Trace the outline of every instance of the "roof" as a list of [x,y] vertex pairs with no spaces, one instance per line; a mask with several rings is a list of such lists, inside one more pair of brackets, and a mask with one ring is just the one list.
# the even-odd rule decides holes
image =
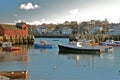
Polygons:
[[0,24],[0,28],[1,27],[8,30],[21,30],[15,26],[17,25],[5,24]]

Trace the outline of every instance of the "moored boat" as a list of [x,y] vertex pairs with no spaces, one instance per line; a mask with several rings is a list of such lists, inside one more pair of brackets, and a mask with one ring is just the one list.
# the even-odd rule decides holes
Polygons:
[[2,45],[2,49],[5,51],[13,51],[20,50],[20,47],[13,47],[11,42],[3,42]]
[[52,47],[52,45],[45,41],[40,41],[42,42],[38,42],[34,43],[34,47],[37,48],[39,48],[48,49],[46,48],[51,49]]
[[71,53],[81,53],[90,54],[88,53],[93,54],[100,54],[101,53],[101,49],[96,47],[79,47],[71,45],[68,45],[58,44],[59,50],[60,53],[64,52]]
[[[58,44],[59,52],[62,53],[62,52],[65,53],[76,53],[89,54],[98,54],[102,53],[106,51],[109,52],[110,48],[112,50],[109,46],[102,46],[94,45],[96,44],[91,41],[86,41],[88,42],[84,41],[82,42],[76,42],[68,44]],[[83,42],[84,42],[84,43],[83,44]]]
[[105,41],[107,42],[100,42],[99,45],[104,45],[111,46],[115,47],[120,46],[120,41],[108,40]]

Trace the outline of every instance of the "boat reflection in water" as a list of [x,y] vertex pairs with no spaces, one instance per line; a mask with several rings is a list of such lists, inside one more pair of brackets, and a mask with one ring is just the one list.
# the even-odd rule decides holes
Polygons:
[[[69,53],[60,53],[59,51],[59,55],[62,55],[67,56],[67,59],[76,61],[76,64],[85,68],[87,67],[92,68],[94,68],[95,57],[101,57],[103,54],[98,55],[94,54],[83,54]],[[84,63],[84,64],[83,65],[83,63]]]
[[0,54],[1,52],[0,57],[0,61],[20,61],[24,62],[24,63],[28,61],[28,45],[20,45],[20,48],[22,49],[15,51],[2,51],[1,49]]
[[40,49],[40,53],[48,53],[50,51],[47,49]]
[[59,55],[63,55],[68,57],[67,58],[68,60],[72,60],[76,61],[77,66],[81,66],[85,68],[93,68],[96,66],[94,65],[99,65],[95,63],[98,61],[96,60],[98,56],[99,60],[104,60],[104,58],[107,63],[111,62],[109,63],[114,63],[114,59],[115,59],[114,53],[104,53],[99,55],[93,54],[83,54],[69,53],[63,53],[59,52]]
[[[24,63],[28,62],[28,45],[20,45],[19,47],[22,49],[15,51],[3,51],[0,47],[0,62],[1,64],[7,62],[11,63],[12,62],[20,62]],[[21,71],[19,67],[18,69],[13,70],[15,69],[11,69],[5,70],[7,69],[3,70],[5,69],[1,70],[0,71],[0,75],[4,77],[7,77],[8,79],[9,80],[28,80],[28,71],[26,70],[22,70],[21,68]],[[14,63],[13,67],[15,65]]]

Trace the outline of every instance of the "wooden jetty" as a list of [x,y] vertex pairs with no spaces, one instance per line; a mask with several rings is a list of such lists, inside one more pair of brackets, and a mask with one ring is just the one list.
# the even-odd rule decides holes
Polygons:
[[10,78],[10,80],[14,80],[18,79],[27,80],[28,78],[28,71],[26,70],[22,70],[20,71],[0,71],[0,76],[4,76],[5,77]]
[[19,25],[15,24],[17,25],[5,24],[0,24],[0,32],[1,30],[0,35],[0,44],[1,46],[1,42],[12,42],[12,44],[33,44],[34,42],[34,35],[30,34],[29,33],[29,28],[27,24],[23,22],[22,21]]
[[10,36],[0,36],[0,45],[2,45],[2,42],[12,42],[12,44],[33,44],[34,42],[34,35],[30,35],[28,36],[14,36],[16,37]]

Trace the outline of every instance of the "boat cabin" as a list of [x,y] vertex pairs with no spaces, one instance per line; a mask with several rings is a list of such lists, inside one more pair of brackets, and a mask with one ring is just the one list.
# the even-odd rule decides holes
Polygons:
[[10,42],[3,42],[2,44],[2,48],[11,47],[12,49],[12,43]]
[[77,42],[77,47],[82,47],[83,45],[83,43],[81,42]]
[[3,42],[2,45],[2,49],[5,51],[13,51],[20,50],[20,47],[12,47],[12,43],[10,42]]

